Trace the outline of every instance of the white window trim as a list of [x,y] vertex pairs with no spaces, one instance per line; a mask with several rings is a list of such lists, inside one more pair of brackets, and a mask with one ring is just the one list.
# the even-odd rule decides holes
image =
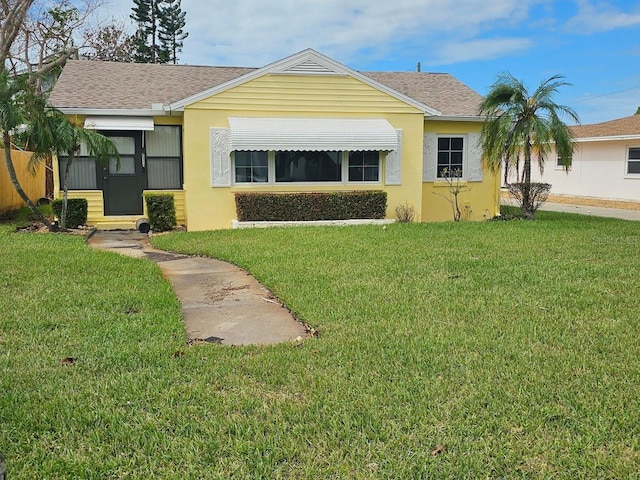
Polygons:
[[[631,149],[640,149],[640,146],[628,145],[625,154],[626,156],[624,164],[624,178],[629,179],[640,179],[640,173],[628,173],[628,169],[630,158],[629,159]],[[640,162],[640,159],[635,159],[631,161],[637,162],[635,161]]]
[[469,181],[468,177],[469,159],[469,134],[453,134],[439,133],[436,134],[435,157],[435,183],[446,183],[446,180],[442,177],[438,177],[438,140],[441,138],[462,138],[463,140],[462,176],[460,180]]
[[232,186],[243,187],[262,187],[285,186],[305,187],[312,186],[357,186],[361,185],[368,186],[375,186],[382,185],[383,170],[382,159],[383,152],[378,152],[378,181],[348,181],[348,173],[349,151],[345,150],[341,152],[341,181],[323,182],[276,182],[275,161],[276,152],[271,149],[268,153],[268,182],[236,182],[235,151],[231,153]]

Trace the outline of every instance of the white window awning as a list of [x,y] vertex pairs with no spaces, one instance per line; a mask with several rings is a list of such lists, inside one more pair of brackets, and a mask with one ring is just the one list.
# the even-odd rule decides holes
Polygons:
[[154,130],[154,122],[152,117],[109,116],[89,116],[85,118],[84,126],[86,129],[105,130],[139,131],[141,130],[150,131]]
[[397,148],[397,132],[386,119],[335,119],[313,118],[251,118],[229,117],[230,149],[235,151],[246,150],[307,151],[391,151]]

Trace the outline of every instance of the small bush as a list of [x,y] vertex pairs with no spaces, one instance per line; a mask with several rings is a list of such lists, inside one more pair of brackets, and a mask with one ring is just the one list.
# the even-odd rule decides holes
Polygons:
[[237,217],[239,221],[305,221],[359,219],[383,219],[386,213],[387,199],[386,191],[355,191],[353,192],[306,193],[281,194],[277,193],[235,193]]
[[414,221],[415,217],[415,209],[412,205],[407,202],[403,204],[398,205],[395,209],[395,214],[396,218],[399,223],[410,223]]
[[145,199],[150,226],[152,230],[158,232],[167,231],[173,229],[177,224],[174,199],[173,195],[167,194],[146,194]]
[[[85,225],[87,221],[88,209],[88,201],[84,198],[69,198],[67,201],[67,212],[65,222],[66,223],[65,228],[76,228],[81,225]],[[56,199],[51,202],[51,207],[55,216],[60,220],[62,213],[63,199]]]

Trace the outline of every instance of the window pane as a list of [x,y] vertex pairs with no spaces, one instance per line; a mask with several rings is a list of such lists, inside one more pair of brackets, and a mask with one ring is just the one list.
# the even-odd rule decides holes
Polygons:
[[628,169],[627,173],[630,174],[640,174],[640,161],[629,161],[628,164]]
[[629,151],[629,157],[627,157],[631,160],[640,160],[640,148],[630,148]]
[[320,182],[341,181],[341,152],[286,152],[276,152],[276,182]]
[[182,188],[180,181],[180,158],[148,158],[147,163],[148,189],[178,189]]
[[[89,158],[76,157],[71,165],[69,177],[69,189],[74,190],[93,190],[97,189],[95,161],[93,159]],[[59,160],[60,182],[61,186],[63,186],[67,157],[60,157]]]
[[450,138],[442,137],[438,139],[438,150],[449,150],[450,148]]
[[451,141],[451,150],[460,150],[460,152],[463,148],[463,139],[461,138],[452,138]]
[[146,151],[148,156],[165,157],[178,157],[181,155],[180,148],[180,130],[178,126],[155,126],[154,130],[146,132]]
[[365,167],[364,172],[364,181],[378,181],[379,179],[379,170],[378,166],[374,166],[376,167]]
[[350,166],[349,169],[349,176],[348,180],[351,182],[359,181],[363,181],[364,177],[364,168],[359,166]]
[[378,151],[355,151],[349,153],[348,176],[348,181],[352,182],[365,181],[379,181],[379,170],[380,156]]
[[108,136],[113,142],[116,146],[118,152],[122,155],[133,155],[135,152],[135,142],[134,137],[130,136],[121,137],[117,136]]
[[117,158],[111,158],[109,162],[109,175],[135,175],[135,158],[131,156],[120,156],[120,169],[117,169]]
[[264,151],[234,151],[235,173],[235,182],[241,183],[268,182],[268,152]]

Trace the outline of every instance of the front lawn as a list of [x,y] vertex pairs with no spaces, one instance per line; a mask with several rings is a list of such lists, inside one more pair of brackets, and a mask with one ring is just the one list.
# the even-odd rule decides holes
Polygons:
[[155,264],[88,249],[80,238],[62,235],[16,234],[0,229],[0,393],[0,453],[6,457],[10,478],[515,478],[633,478],[640,469],[640,333],[637,309],[640,282],[640,223],[540,212],[536,221],[309,228],[179,233],[154,237],[153,244],[170,250],[222,258],[248,269],[282,299],[300,319],[319,330],[319,336],[302,343],[265,347],[185,346],[178,304]]

